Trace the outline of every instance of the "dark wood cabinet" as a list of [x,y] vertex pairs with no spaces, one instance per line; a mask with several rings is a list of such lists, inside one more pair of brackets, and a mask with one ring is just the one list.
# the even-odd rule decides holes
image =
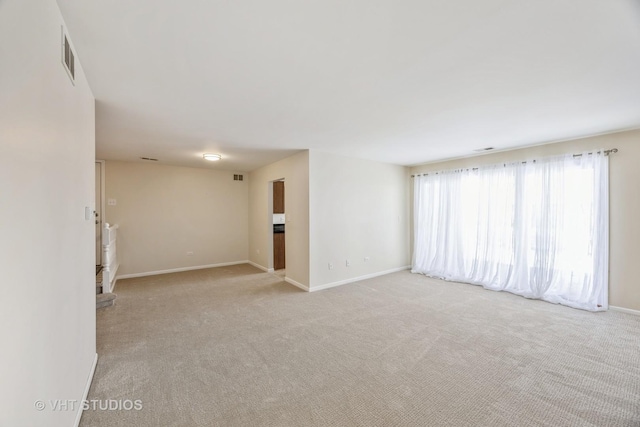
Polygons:
[[285,213],[285,204],[284,181],[277,181],[273,183],[273,213],[281,214]]
[[285,268],[285,233],[274,233],[273,236],[274,241],[273,242],[274,264],[274,270],[279,270]]

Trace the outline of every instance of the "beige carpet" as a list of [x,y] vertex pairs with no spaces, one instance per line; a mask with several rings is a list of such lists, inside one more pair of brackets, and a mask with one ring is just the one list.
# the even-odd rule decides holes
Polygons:
[[591,313],[462,284],[443,282],[403,272],[309,294],[247,265],[117,281],[117,305],[97,311],[99,361],[88,399],[141,399],[142,411],[84,411],[81,426],[606,426],[640,426],[640,317],[617,313]]

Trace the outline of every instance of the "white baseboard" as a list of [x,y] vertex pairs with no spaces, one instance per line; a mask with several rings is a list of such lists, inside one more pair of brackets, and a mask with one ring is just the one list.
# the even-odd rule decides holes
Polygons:
[[126,274],[118,276],[117,279],[122,279],[142,277],[149,276],[172,273],[188,271],[204,269],[220,267],[243,264],[250,263],[248,260],[241,260],[243,261],[238,261],[223,263],[204,265],[163,270],[162,270],[139,273],[130,274]]
[[346,284],[368,279],[401,271],[407,270],[411,268],[411,266],[405,266],[396,268],[379,272],[369,274],[340,281],[333,282],[321,285],[309,287],[309,292],[313,292],[339,286]]
[[309,287],[288,277],[285,277],[285,282],[289,283],[307,292],[311,291],[310,290]]
[[[81,402],[83,402],[87,400],[88,395],[93,379],[96,367],[97,365],[98,355],[96,352],[94,359],[90,372],[88,376],[87,383],[86,383]],[[83,410],[83,404],[80,404],[78,410],[74,424],[75,427],[78,427],[80,423]]]
[[273,273],[274,271],[274,269],[272,268],[268,268],[254,262],[249,260],[250,261],[245,261],[249,264],[264,271],[268,273]]
[[613,306],[609,306],[609,308],[610,310],[624,313],[633,315],[640,316],[640,311],[638,310],[630,309],[621,307]]

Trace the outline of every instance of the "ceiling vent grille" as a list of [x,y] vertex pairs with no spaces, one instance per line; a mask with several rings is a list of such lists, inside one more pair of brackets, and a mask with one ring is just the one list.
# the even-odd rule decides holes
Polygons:
[[485,147],[487,148],[482,148],[473,150],[473,151],[478,152],[483,152],[490,151],[496,149],[493,147]]
[[75,54],[72,48],[68,37],[64,30],[64,27],[62,27],[62,62],[65,69],[71,80],[72,84],[75,84]]
[[241,174],[234,174],[234,181],[243,181],[243,175]]
[[159,160],[155,158],[144,157],[140,157],[140,159],[148,161],[153,161],[155,162]]

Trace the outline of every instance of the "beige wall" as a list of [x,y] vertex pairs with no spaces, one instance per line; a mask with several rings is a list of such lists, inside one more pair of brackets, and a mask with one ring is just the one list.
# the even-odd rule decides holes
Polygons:
[[72,426],[79,410],[53,411],[49,406],[43,411],[34,410],[35,400],[81,400],[96,356],[95,333],[95,251],[94,218],[85,219],[85,207],[94,207],[94,153],[95,141],[94,100],[77,57],[75,87],[61,64],[61,28],[63,21],[55,0],[10,0],[0,2],[0,201],[0,278],[3,305],[0,314],[0,333],[2,349],[0,368],[0,426]]
[[106,161],[106,199],[116,199],[116,206],[106,206],[106,222],[119,225],[117,243],[120,265],[118,276],[243,261],[247,261],[248,239],[248,190],[247,173],[244,181],[233,181],[233,172],[130,162]]
[[[409,266],[408,211],[408,189],[407,168],[400,166],[334,155],[312,150],[310,154],[310,278],[311,289],[324,287],[362,277]],[[329,263],[334,267],[330,270]],[[348,259],[351,265],[346,265]]]
[[444,170],[510,161],[524,160],[538,157],[580,152],[603,148],[604,149],[618,148],[620,152],[610,157],[610,270],[609,299],[610,305],[636,310],[640,310],[640,286],[638,286],[638,261],[640,257],[640,186],[640,130],[623,132],[503,152],[445,162],[428,164],[411,168],[411,174],[440,170]]
[[272,223],[270,207],[272,206],[270,187],[273,180],[285,179],[285,208],[286,220],[285,239],[286,261],[286,277],[305,286],[309,285],[309,152],[305,151],[251,172],[249,187],[249,203],[250,207],[249,224],[249,260],[254,263],[266,269],[273,268],[272,245]]

